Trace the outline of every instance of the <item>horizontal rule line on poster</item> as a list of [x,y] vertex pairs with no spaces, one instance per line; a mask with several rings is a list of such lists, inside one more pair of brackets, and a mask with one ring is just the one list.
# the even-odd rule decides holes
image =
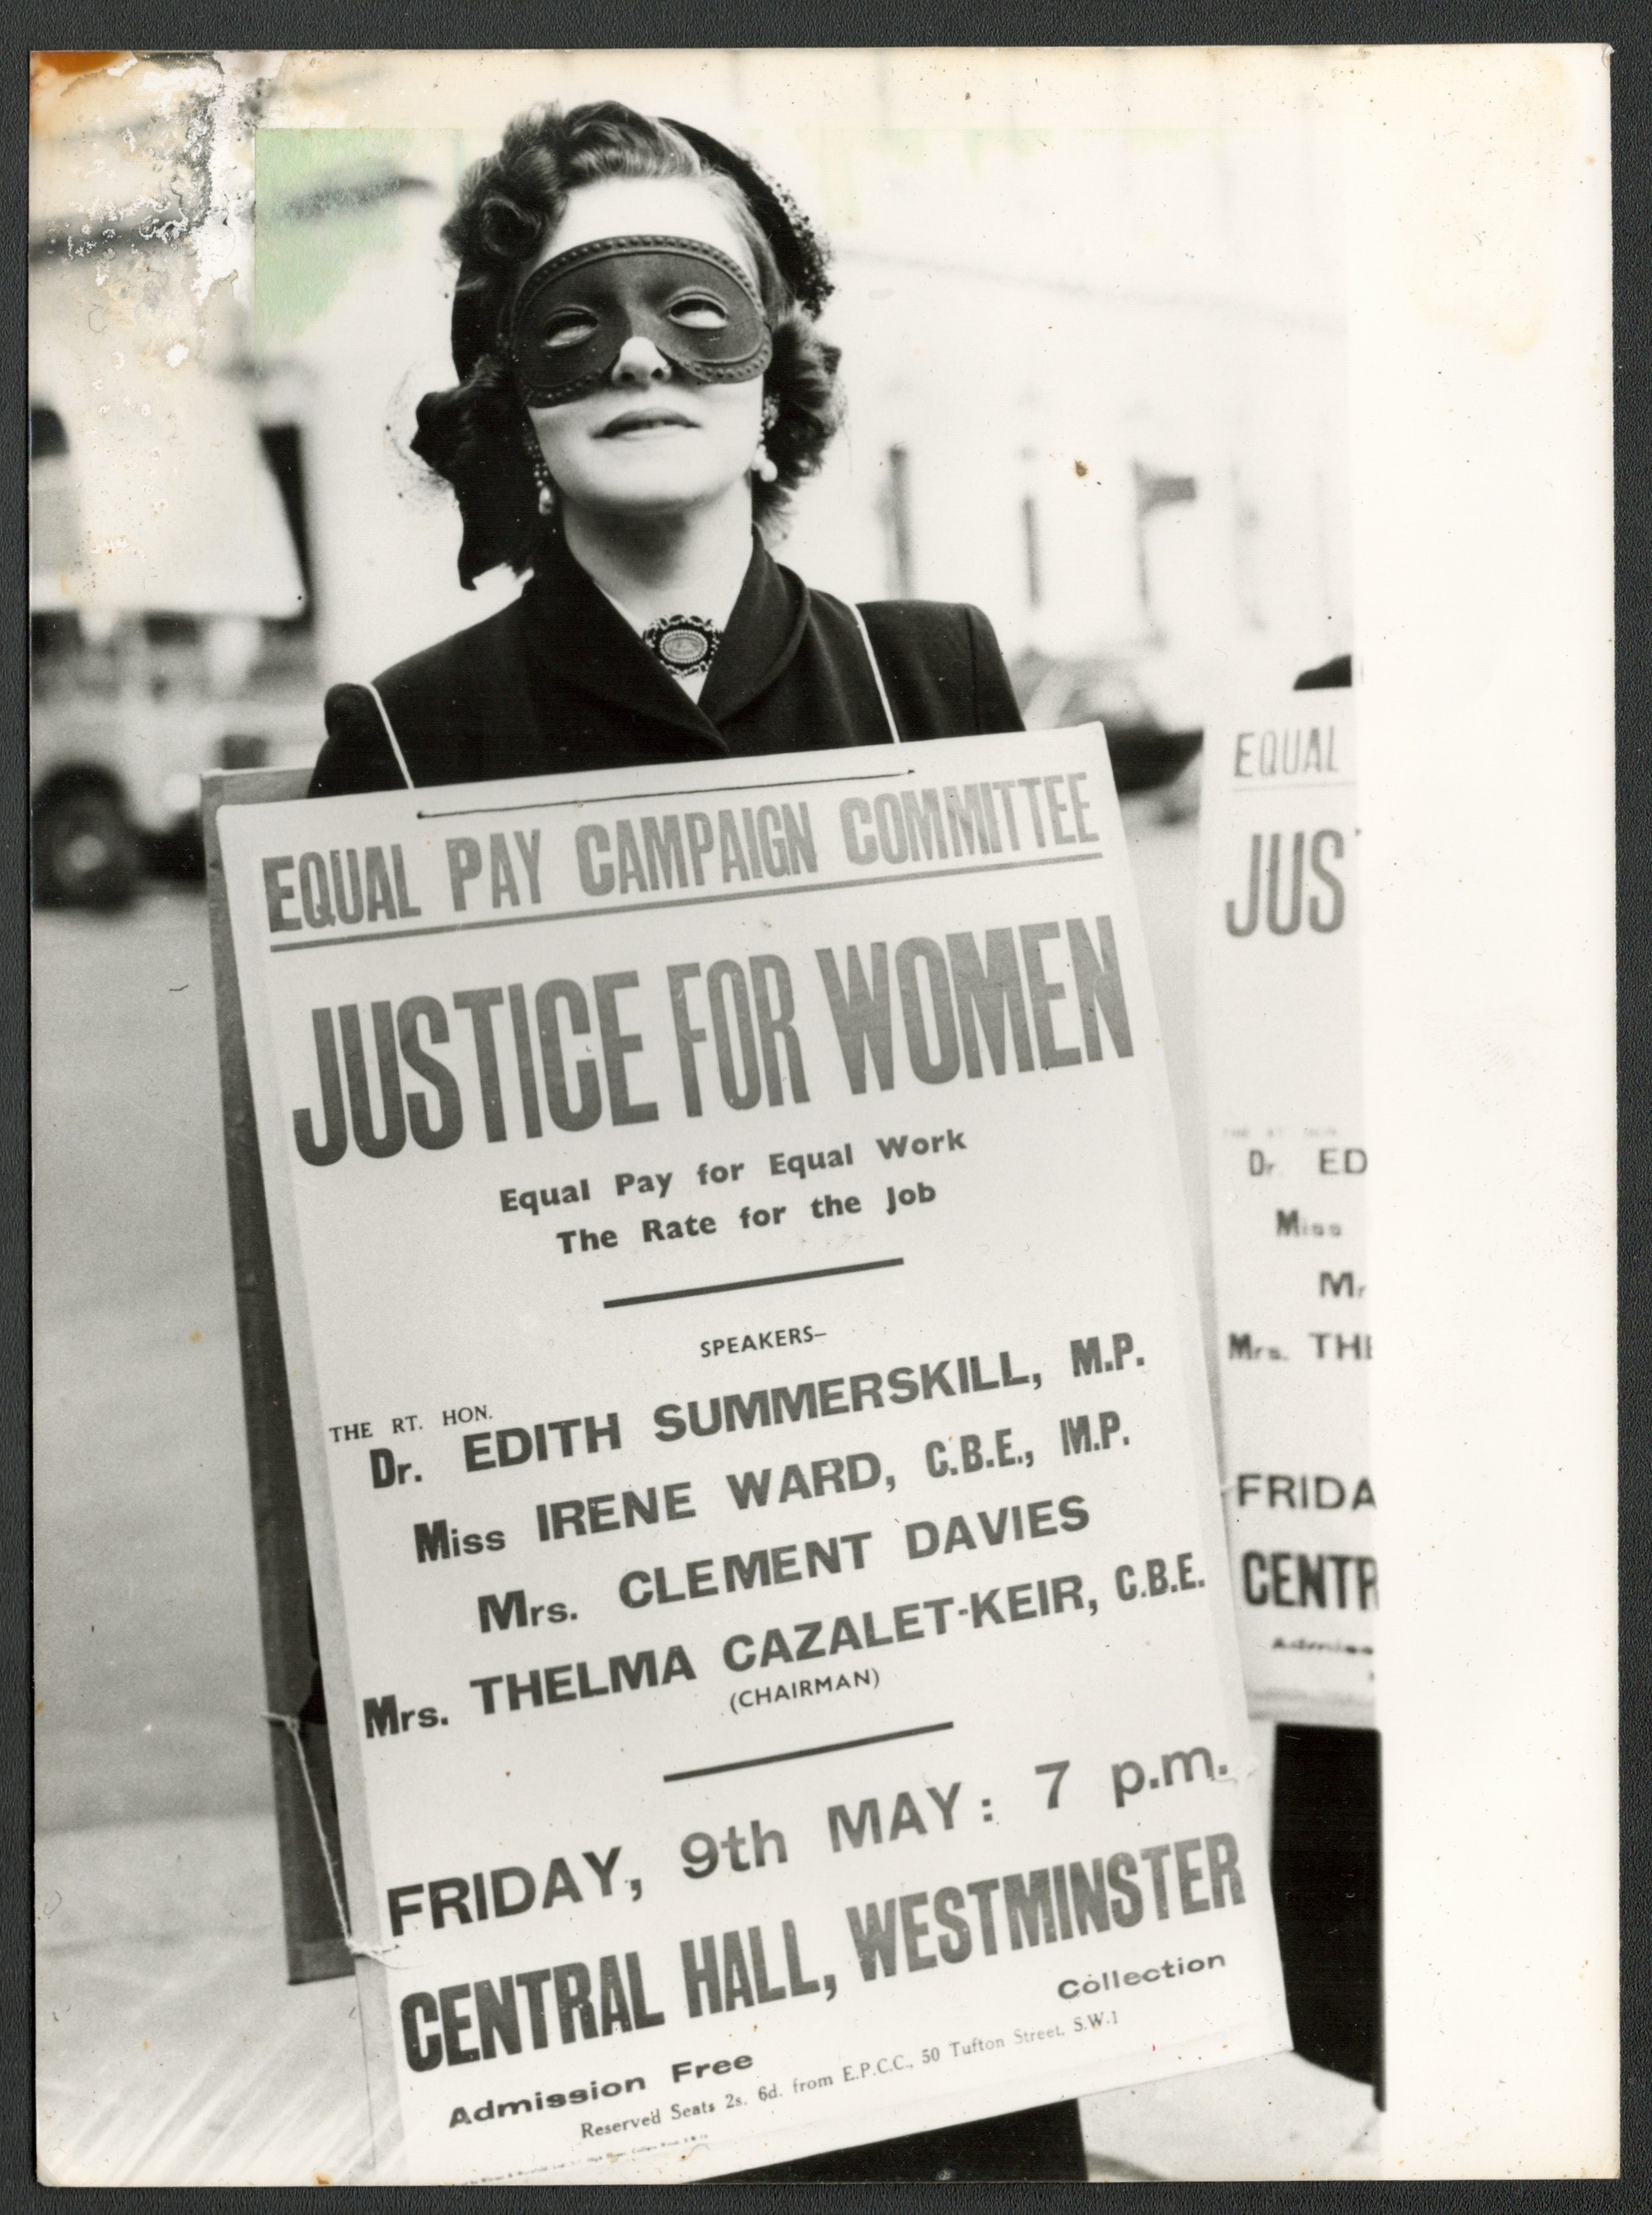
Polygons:
[[666,1775],[661,1782],[670,1783],[811,1758],[917,1736],[950,1731],[955,1727],[949,1721],[777,1753],[738,1760]]
[[[592,804],[588,797],[478,807],[455,810],[417,810],[416,820],[431,821],[521,812],[538,812],[567,808],[586,809]],[[777,781],[771,777],[738,784],[697,786],[627,794],[628,801],[668,797],[703,798],[706,795],[773,789]],[[842,783],[897,780],[916,776],[915,767],[882,772],[857,771],[834,776],[785,780],[786,791]]]
[[[857,889],[878,889],[905,881],[932,881],[954,877],[1100,861],[1099,852],[1067,855],[1040,855],[1024,858],[800,884],[769,884],[752,889],[630,904],[623,911],[627,915],[808,893]],[[516,926],[611,918],[617,911],[605,907],[587,907],[574,911],[479,917],[471,920],[268,945],[269,953],[279,954]]]
[[699,1286],[625,1296],[602,1302],[605,1310],[740,1291],[904,1266],[904,1256]]
[[1233,782],[1231,787],[1231,796],[1237,798],[1259,796],[1276,799],[1283,793],[1300,791],[1316,794],[1332,790],[1357,789],[1357,779],[1317,777],[1291,779],[1281,776],[1269,781]]

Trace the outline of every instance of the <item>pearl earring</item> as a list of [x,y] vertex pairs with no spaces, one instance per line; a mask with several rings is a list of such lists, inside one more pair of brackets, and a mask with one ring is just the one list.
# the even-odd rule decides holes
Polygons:
[[[752,473],[765,483],[775,483],[778,477],[778,468],[768,452],[763,441],[759,440],[752,466]],[[779,402],[771,394],[764,399],[761,414],[764,432],[772,431],[780,414]]]
[[537,488],[537,507],[540,517],[549,517],[555,512],[556,488],[537,436],[529,424],[524,427],[524,443]]

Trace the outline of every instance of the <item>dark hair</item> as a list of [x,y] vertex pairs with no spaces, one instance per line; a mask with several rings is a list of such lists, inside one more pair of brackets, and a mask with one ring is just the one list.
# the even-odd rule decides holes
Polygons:
[[[778,473],[775,482],[753,482],[754,516],[766,536],[774,536],[794,488],[817,469],[842,416],[836,347],[821,339],[782,271],[764,224],[736,177],[709,165],[675,127],[611,101],[562,111],[553,103],[530,108],[507,125],[499,153],[472,164],[462,181],[457,206],[441,236],[460,266],[453,315],[453,353],[459,383],[420,401],[413,450],[454,488],[465,526],[458,565],[464,586],[501,562],[519,574],[531,566],[545,520],[539,513],[526,415],[504,357],[501,334],[521,273],[561,219],[572,190],[609,177],[683,177],[700,180],[722,200],[752,253],[773,347],[764,389],[779,411],[764,441]],[[780,204],[769,194],[770,221]]]

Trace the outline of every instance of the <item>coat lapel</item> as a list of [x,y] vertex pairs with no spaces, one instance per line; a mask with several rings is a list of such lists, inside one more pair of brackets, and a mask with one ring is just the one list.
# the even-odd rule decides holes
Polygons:
[[635,718],[664,725],[700,741],[705,753],[725,753],[728,748],[713,724],[645,647],[623,617],[570,555],[559,534],[524,591],[523,604],[531,635],[528,644],[530,672],[577,689]]
[[746,577],[699,703],[692,700],[644,647],[627,622],[575,561],[558,535],[523,592],[529,680],[572,687],[631,718],[668,727],[679,738],[699,741],[696,751],[709,756],[728,753],[728,745],[720,727],[771,686],[793,659],[808,624],[810,597],[799,579],[777,565],[757,541]]
[[801,580],[775,562],[759,542],[754,541],[752,557],[724,637],[703,688],[700,703],[707,717],[722,727],[775,682],[795,654],[808,620],[809,596]]

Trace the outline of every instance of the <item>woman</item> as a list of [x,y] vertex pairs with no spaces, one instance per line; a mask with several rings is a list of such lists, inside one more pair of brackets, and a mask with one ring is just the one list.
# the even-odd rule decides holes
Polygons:
[[507,611],[396,666],[376,684],[334,688],[313,795],[847,745],[910,739],[1022,727],[1004,663],[986,617],[969,607],[908,602],[852,610],[776,564],[766,548],[795,487],[818,467],[839,417],[836,358],[812,320],[831,289],[821,247],[805,220],[751,165],[704,136],[603,102],[569,112],[534,109],[508,127],[501,154],[472,168],[444,236],[460,262],[451,334],[458,386],[421,402],[415,450],[455,488],[464,525],[458,568],[463,584],[501,563],[529,578]]
[[[972,607],[910,602],[853,608],[808,587],[766,550],[792,490],[818,467],[840,416],[836,354],[814,324],[831,287],[823,248],[800,212],[748,162],[702,133],[607,103],[530,111],[508,126],[500,154],[471,168],[444,236],[460,263],[451,331],[458,386],[421,402],[415,451],[454,488],[464,525],[458,569],[464,585],[501,562],[528,580],[510,608],[362,684],[335,686],[325,703],[329,735],[310,788],[314,795],[1021,728],[1008,677],[989,623]],[[766,2178],[1072,2177],[1086,2173],[1073,2101],[753,2172]]]

